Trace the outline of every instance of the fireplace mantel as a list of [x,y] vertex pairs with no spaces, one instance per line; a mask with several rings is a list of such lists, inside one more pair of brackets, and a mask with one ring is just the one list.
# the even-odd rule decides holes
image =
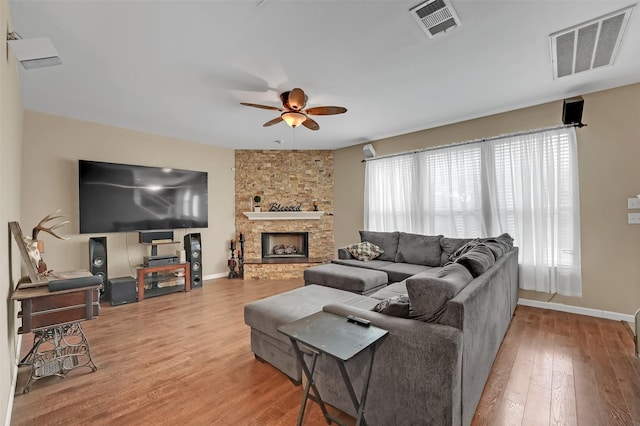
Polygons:
[[266,212],[242,212],[249,220],[318,220],[326,213],[323,211],[291,211],[273,212],[270,211]]

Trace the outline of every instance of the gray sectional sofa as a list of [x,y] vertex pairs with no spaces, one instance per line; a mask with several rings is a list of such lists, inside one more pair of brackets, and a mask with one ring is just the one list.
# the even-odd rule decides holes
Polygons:
[[[470,424],[498,350],[516,307],[518,282],[518,250],[508,235],[482,240],[451,239],[440,236],[425,236],[395,232],[381,233],[361,231],[361,241],[370,241],[385,252],[374,260],[362,261],[340,248],[336,265],[386,272],[390,284],[368,296],[308,282],[306,286],[245,305],[245,323],[251,327],[251,347],[256,357],[275,366],[297,383],[301,381],[301,371],[288,338],[277,331],[278,327],[322,310],[343,316],[354,315],[370,320],[372,325],[389,330],[389,336],[377,347],[365,413],[369,425],[466,425]],[[353,415],[354,409],[336,364],[333,360],[320,356],[314,377],[322,398],[331,405]],[[347,369],[357,391],[362,387],[366,355],[360,354],[347,362]]]

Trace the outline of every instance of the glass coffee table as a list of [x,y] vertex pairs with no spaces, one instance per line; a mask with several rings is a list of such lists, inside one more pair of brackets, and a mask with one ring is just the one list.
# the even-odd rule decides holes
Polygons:
[[[318,355],[325,354],[336,360],[338,366],[353,404],[356,410],[356,425],[365,424],[364,411],[373,362],[377,343],[387,335],[389,331],[373,326],[363,326],[350,321],[345,317],[321,311],[291,323],[279,327],[278,331],[289,337],[307,380],[305,387],[297,424],[302,425],[305,409],[310,390],[315,394],[310,398],[319,404],[325,418],[330,425],[332,421],[338,424],[343,424],[340,420],[329,414],[314,382],[313,377]],[[345,369],[345,362],[365,350],[369,352],[368,366],[365,372],[365,379],[360,398],[356,395],[351,379]],[[304,359],[304,353],[311,354],[310,369]]]

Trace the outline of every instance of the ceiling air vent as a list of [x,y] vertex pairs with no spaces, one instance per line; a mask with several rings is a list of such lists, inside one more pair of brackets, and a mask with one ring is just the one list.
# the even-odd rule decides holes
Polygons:
[[550,34],[554,79],[604,66],[613,64],[629,19],[634,9],[635,5],[622,9],[578,25]]
[[410,12],[418,22],[421,28],[425,31],[429,38],[433,38],[437,35],[445,32],[460,25],[460,21],[455,11],[448,1],[442,0],[428,0],[417,5],[410,9]]

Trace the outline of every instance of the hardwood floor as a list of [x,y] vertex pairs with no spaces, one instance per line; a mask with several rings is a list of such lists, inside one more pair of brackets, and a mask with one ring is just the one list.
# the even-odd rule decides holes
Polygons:
[[640,360],[635,359],[633,337],[628,328],[620,322],[554,311],[518,306],[513,319],[495,361],[473,421],[475,425],[640,425]]
[[[243,322],[243,306],[248,302],[300,286],[299,280],[249,281],[220,279],[205,283],[204,287],[188,293],[176,293],[116,307],[104,305],[99,319],[82,323],[98,370],[94,374],[88,369],[76,369],[63,379],[54,377],[38,380],[24,396],[21,392],[30,372],[27,367],[20,367],[11,425],[176,425],[294,425],[298,414],[302,388],[294,386],[284,375],[269,365],[256,361],[250,350],[249,329]],[[634,358],[632,337],[622,323],[519,306],[497,358],[474,419],[474,425],[521,424],[640,425],[640,361]],[[309,402],[304,425],[326,424],[317,405]],[[24,335],[22,351],[25,355],[32,343],[32,335]],[[332,413],[350,424],[355,423],[349,416],[332,409]]]

